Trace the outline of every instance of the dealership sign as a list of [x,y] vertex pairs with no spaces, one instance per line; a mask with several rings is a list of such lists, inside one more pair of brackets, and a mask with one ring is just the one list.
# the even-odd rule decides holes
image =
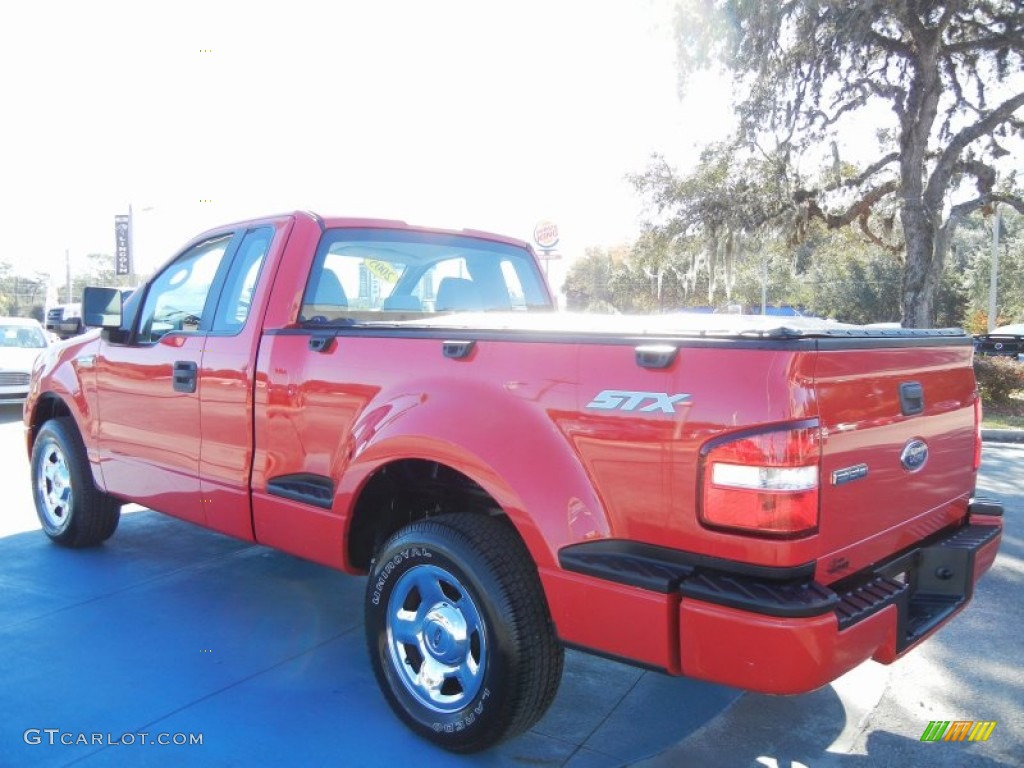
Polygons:
[[132,275],[131,233],[131,215],[115,215],[115,275],[120,276],[127,276]]

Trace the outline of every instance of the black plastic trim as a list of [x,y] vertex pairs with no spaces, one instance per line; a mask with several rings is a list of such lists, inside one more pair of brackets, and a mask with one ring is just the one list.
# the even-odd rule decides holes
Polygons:
[[904,382],[899,385],[899,396],[902,415],[907,416],[917,415],[923,412],[925,407],[924,394],[922,385],[918,382]]
[[816,616],[829,612],[838,604],[840,598],[832,590],[813,581],[795,580],[777,583],[729,574],[709,572],[700,572],[681,582],[680,591],[684,598],[690,598],[760,614],[784,618],[799,618]]
[[1000,526],[973,525],[969,523],[952,529],[945,529],[880,563],[830,586],[839,594],[840,602],[835,614],[841,631],[895,603],[898,610],[896,648],[900,653],[969,601],[973,593],[973,577],[975,552],[1001,534]]
[[941,531],[886,560],[827,587],[814,581],[815,562],[789,567],[759,566],[641,543],[610,539],[571,545],[559,551],[559,564],[564,570],[665,594],[677,592],[685,599],[694,599],[773,617],[800,618],[834,613],[841,631],[893,604],[899,607],[897,650],[902,650],[917,640],[970,599],[973,589],[973,565],[975,553],[1001,533],[1001,527],[969,524]]
[[314,334],[309,337],[307,344],[308,348],[312,351],[320,353],[324,353],[329,352],[335,339],[334,335],[326,334]]
[[315,333],[332,333],[337,336],[380,338],[447,339],[455,335],[468,340],[540,343],[565,343],[628,346],[670,344],[680,348],[725,348],[787,350],[820,350],[953,346],[970,346],[973,342],[970,336],[933,331],[916,331],[914,336],[863,335],[823,336],[782,329],[778,334],[708,335],[699,333],[659,334],[587,334],[574,331],[530,331],[518,329],[483,330],[461,327],[457,325],[431,327],[379,323],[375,324],[330,326],[319,324],[265,330],[264,334],[273,336],[308,335]]
[[198,375],[198,364],[194,361],[174,361],[172,371],[172,386],[174,391],[185,393],[195,393],[197,389]]
[[676,359],[679,348],[673,345],[657,344],[647,344],[636,347],[635,352],[635,360],[637,365],[642,368],[656,370],[669,368]]
[[968,515],[975,515],[997,517],[1002,517],[1004,513],[1003,505],[999,501],[984,497],[975,497],[970,500],[968,507]]
[[533,331],[515,329],[499,330],[476,330],[457,326],[413,327],[406,325],[339,325],[311,324],[303,326],[264,330],[264,334],[270,336],[305,336],[313,334],[329,334],[339,337],[394,338],[444,341],[456,336],[465,341],[479,341],[533,343],[580,344],[614,346],[636,346],[664,343],[683,348],[723,348],[810,351],[815,349],[816,339],[783,338],[755,339],[740,337],[689,337],[656,335],[616,335],[582,334],[577,332]]
[[842,337],[836,337],[818,338],[818,348],[822,350],[853,349],[898,348],[953,346],[974,346],[971,337],[959,334],[933,333],[926,331],[916,331],[918,335],[902,337],[874,336],[867,333],[861,336],[850,335]]
[[878,575],[849,588],[840,595],[836,611],[839,628],[843,630],[890,605],[903,599],[909,587],[906,583],[886,576]]
[[560,550],[558,554],[560,566],[565,570],[664,593],[675,591],[682,582],[698,571],[716,571],[736,576],[775,582],[809,580],[813,577],[815,562],[788,567],[761,566],[637,542],[615,539],[604,539],[571,545]]
[[272,495],[312,505],[325,509],[330,509],[333,503],[334,493],[333,483],[329,477],[308,473],[298,473],[289,475],[278,476],[267,482],[267,492]]
[[474,340],[455,340],[447,339],[442,342],[442,356],[449,359],[460,360],[468,359],[475,347],[476,343]]

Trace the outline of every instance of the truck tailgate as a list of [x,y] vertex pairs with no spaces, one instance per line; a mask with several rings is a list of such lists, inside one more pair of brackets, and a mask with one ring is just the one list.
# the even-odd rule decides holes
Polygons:
[[828,584],[888,556],[963,517],[976,473],[973,461],[976,432],[974,417],[975,388],[969,340],[957,344],[944,339],[939,346],[853,348],[824,341],[815,366],[815,384],[823,437],[821,479],[818,580]]

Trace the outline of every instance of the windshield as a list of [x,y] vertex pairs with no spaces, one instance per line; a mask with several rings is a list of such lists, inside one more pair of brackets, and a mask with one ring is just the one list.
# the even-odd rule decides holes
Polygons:
[[16,325],[0,325],[0,346],[8,348],[24,348],[39,349],[47,346],[46,339],[42,331],[38,328],[32,326]]
[[306,322],[391,322],[456,312],[549,310],[551,303],[532,255],[522,247],[469,237],[426,232],[362,229],[328,229],[321,241],[304,298],[301,319]]

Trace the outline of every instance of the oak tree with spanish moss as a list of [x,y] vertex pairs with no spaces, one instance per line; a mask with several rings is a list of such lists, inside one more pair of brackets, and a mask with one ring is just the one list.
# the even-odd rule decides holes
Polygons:
[[[719,208],[696,214],[695,189],[658,162],[634,180],[670,217],[676,235],[718,228],[750,232],[785,225],[796,240],[808,221],[818,220],[830,229],[856,225],[865,237],[903,257],[902,312],[905,327],[924,327],[935,323],[934,301],[948,247],[956,227],[966,216],[1002,202],[1024,213],[1024,199],[1014,193],[1014,169],[1021,161],[1013,155],[1024,132],[1024,3],[1017,0],[786,0],[686,0],[678,6],[677,26],[681,83],[699,70],[722,64],[734,77],[739,125],[734,143],[717,147],[719,158],[735,149],[768,147],[756,161],[766,171],[758,176],[723,173],[724,186],[712,198]],[[885,104],[890,124],[878,131],[878,157],[857,167],[842,163],[833,143],[834,172],[806,181],[798,172],[799,160],[833,141],[841,127],[862,124],[870,107]]]

